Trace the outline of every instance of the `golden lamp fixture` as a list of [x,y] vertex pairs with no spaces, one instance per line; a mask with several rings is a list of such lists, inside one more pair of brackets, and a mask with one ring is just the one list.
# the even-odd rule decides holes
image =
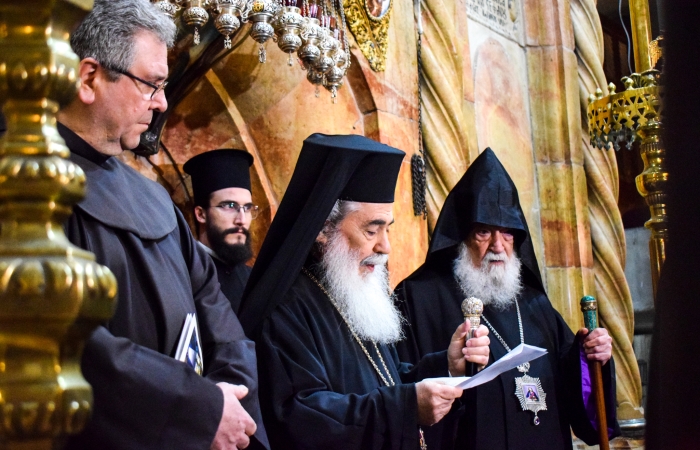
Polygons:
[[224,43],[225,50],[233,50],[232,38],[241,28],[242,24],[250,22],[250,37],[259,44],[259,61],[264,64],[267,59],[265,44],[270,40],[276,42],[279,49],[289,55],[288,65],[293,67],[295,53],[299,61],[301,68],[307,72],[307,80],[316,86],[316,96],[319,97],[319,87],[323,86],[330,92],[334,103],[350,63],[350,58],[343,0],[317,0],[313,2],[292,0],[151,0],[167,15],[187,28],[193,30],[193,45],[200,45],[200,31],[213,17],[213,25],[219,33],[225,36]]
[[74,206],[84,195],[86,177],[82,169],[68,159],[69,151],[56,129],[56,114],[60,106],[72,100],[76,92],[78,60],[68,44],[69,31],[92,7],[92,0],[3,0],[0,5],[0,106],[7,122],[7,131],[0,141],[0,449],[53,449],[69,434],[78,433],[89,418],[92,407],[92,391],[80,372],[80,359],[85,341],[95,327],[111,317],[116,299],[116,279],[109,269],[95,263],[94,255],[70,244],[61,228]]
[[644,225],[651,230],[650,250],[652,289],[655,298],[658,280],[665,257],[665,245],[668,238],[668,220],[666,212],[666,205],[668,174],[665,162],[665,150],[662,139],[662,106],[663,89],[660,83],[660,72],[654,69],[662,54],[661,37],[652,42],[648,0],[631,0],[630,5],[636,72],[621,80],[626,90],[618,93],[611,82],[608,87],[609,95],[605,96],[601,89],[590,95],[587,115],[591,144],[600,148],[608,149],[613,146],[617,151],[623,145],[630,149],[635,142],[639,142],[641,155],[644,165],[644,171],[635,178],[637,187],[650,209],[651,219]]

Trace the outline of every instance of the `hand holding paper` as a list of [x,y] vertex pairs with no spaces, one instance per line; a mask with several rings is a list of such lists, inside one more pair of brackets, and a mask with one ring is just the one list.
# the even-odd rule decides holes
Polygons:
[[548,353],[545,349],[525,344],[520,344],[515,348],[493,364],[472,377],[452,377],[430,378],[429,380],[464,389],[468,389],[482,384],[492,380],[501,374],[510,370],[524,363],[540,357]]

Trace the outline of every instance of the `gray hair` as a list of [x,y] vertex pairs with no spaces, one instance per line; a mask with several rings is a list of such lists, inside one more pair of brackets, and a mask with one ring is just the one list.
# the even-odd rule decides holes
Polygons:
[[347,200],[337,200],[334,205],[329,215],[326,220],[323,230],[325,232],[333,231],[347,216],[349,214],[360,209],[360,203]]
[[[96,59],[100,64],[109,68],[128,71],[132,64],[135,56],[134,39],[135,35],[143,31],[150,32],[169,48],[173,45],[177,30],[174,22],[154,5],[145,0],[95,0],[93,9],[86,17],[71,37],[70,42],[73,50],[81,60],[90,57]],[[111,81],[117,80],[121,75],[110,71]]]

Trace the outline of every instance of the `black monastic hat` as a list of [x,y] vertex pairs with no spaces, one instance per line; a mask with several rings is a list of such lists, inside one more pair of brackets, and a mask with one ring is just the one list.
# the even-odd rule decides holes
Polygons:
[[440,258],[444,250],[452,249],[466,239],[475,223],[479,223],[507,228],[514,230],[516,251],[523,264],[528,270],[523,275],[524,283],[544,292],[542,281],[528,226],[520,204],[517,188],[494,152],[488,147],[477,157],[460,180],[454,187],[446,199],[433,232],[426,262],[427,265],[434,259]]
[[248,151],[233,149],[220,149],[202,153],[191,158],[184,164],[183,169],[191,176],[195,205],[200,206],[207,205],[210,193],[227,188],[236,187],[251,190],[249,167],[253,164],[253,156]]
[[296,279],[315,241],[334,205],[338,199],[372,203],[392,203],[398,175],[405,153],[394,148],[359,135],[332,135],[314,134],[305,140],[289,185],[260,250],[244,293],[239,316],[247,335],[254,338],[265,317],[269,316]]

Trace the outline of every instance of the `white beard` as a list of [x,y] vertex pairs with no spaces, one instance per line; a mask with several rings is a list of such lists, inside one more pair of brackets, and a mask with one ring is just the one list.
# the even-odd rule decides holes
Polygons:
[[[496,310],[503,311],[513,305],[522,288],[521,273],[520,274],[521,264],[520,259],[513,253],[509,259],[505,253],[497,254],[489,252],[485,255],[480,267],[474,267],[472,257],[466,245],[462,243],[459,249],[459,255],[453,263],[453,272],[465,296],[472,296],[482,300],[484,305],[489,305]],[[491,266],[489,261],[504,260],[504,265]]]
[[[323,273],[322,282],[337,304],[352,331],[356,333],[360,339],[385,344],[391,344],[403,339],[402,324],[403,319],[393,302],[386,265],[388,258],[387,254],[374,254],[360,262],[359,254],[349,248],[346,238],[338,231],[330,236],[321,263]],[[359,272],[361,263],[374,264],[374,271],[363,276]]]

